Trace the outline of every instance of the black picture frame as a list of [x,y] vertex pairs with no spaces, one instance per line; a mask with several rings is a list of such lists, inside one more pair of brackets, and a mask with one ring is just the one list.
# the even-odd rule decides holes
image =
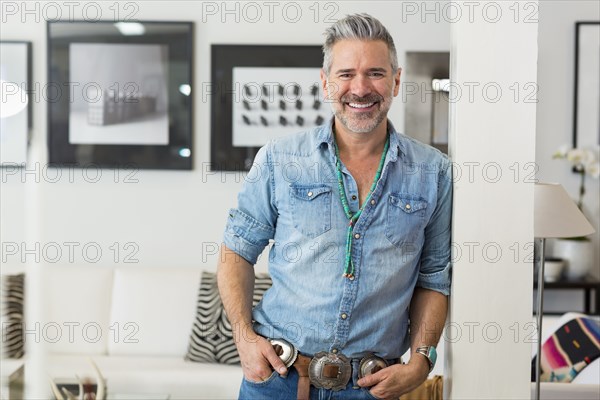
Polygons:
[[[19,152],[24,150],[25,154],[17,159],[13,159],[12,154],[14,142],[10,141],[8,143],[3,140],[2,145],[3,154],[0,158],[0,167],[25,167],[27,160],[27,151],[31,138],[30,133],[33,126],[33,105],[34,99],[31,98],[32,92],[32,42],[28,41],[10,40],[0,40],[2,57],[0,57],[0,65],[3,71],[9,70],[7,73],[11,70],[17,72],[23,79],[15,79],[11,76],[1,77],[8,80],[6,84],[13,84],[18,86],[20,93],[12,94],[14,88],[10,88],[10,93],[3,93],[7,97],[2,101],[9,101],[10,96],[22,96],[24,92],[27,96],[27,104],[25,110],[25,121],[20,117],[16,115],[8,117],[4,124],[9,123],[8,128],[5,124],[4,128],[11,129],[15,128],[21,130],[16,134],[19,138],[19,143],[15,151]],[[15,46],[24,54],[24,58],[20,59],[16,58],[12,55],[3,54],[6,48],[5,45],[10,47]],[[15,121],[18,126],[13,126],[11,119],[16,117],[20,121]],[[21,114],[22,110],[17,114]]]
[[[581,105],[587,105],[597,103],[600,96],[600,84],[592,87],[587,79],[594,74],[596,79],[598,79],[598,70],[594,66],[591,72],[584,61],[584,57],[589,56],[598,56],[598,47],[587,48],[582,40],[582,36],[589,30],[593,30],[590,36],[596,38],[600,37],[596,31],[600,29],[600,21],[579,21],[575,23],[575,46],[574,69],[574,89],[573,112],[573,125],[572,142],[573,148],[600,145],[600,118],[598,108],[592,106],[591,112],[587,112],[582,109]],[[590,129],[582,129],[583,117],[598,117],[597,127]],[[583,91],[579,89],[581,84],[590,85],[589,89],[595,89],[590,92],[589,90]],[[594,133],[596,137],[594,142]]]
[[[48,21],[47,26],[48,48],[48,88],[47,92],[48,112],[48,148],[50,165],[84,167],[90,164],[108,168],[132,167],[142,169],[191,170],[193,166],[192,140],[193,134],[193,48],[194,22],[153,21],[118,22],[112,21]],[[100,91],[102,100],[89,95],[90,89],[96,88],[96,95]],[[89,72],[91,64],[96,70],[96,76]],[[96,63],[89,61],[87,57],[96,57]],[[129,81],[121,82],[127,75]]]
[[[232,118],[234,97],[236,93],[233,83],[233,67],[278,67],[321,68],[323,61],[322,47],[318,45],[247,45],[213,44],[211,48],[211,79],[212,85],[211,108],[211,158],[210,169],[214,171],[248,171],[260,147],[251,146],[243,147],[237,147],[233,145],[233,123]],[[315,76],[315,80],[319,81],[319,76]]]

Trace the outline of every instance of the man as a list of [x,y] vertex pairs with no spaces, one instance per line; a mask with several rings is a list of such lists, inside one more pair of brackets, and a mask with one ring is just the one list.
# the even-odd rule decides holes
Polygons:
[[[229,213],[218,273],[219,286],[224,306],[235,331],[244,377],[240,391],[240,399],[305,399],[328,398],[333,391],[339,399],[396,398],[423,383],[435,362],[435,348],[445,321],[449,289],[450,231],[452,191],[449,160],[440,152],[396,132],[387,116],[393,98],[399,93],[400,74],[394,42],[383,24],[367,14],[346,16],[327,30],[321,79],[326,99],[333,105],[334,117],[327,125],[271,142],[260,150],[239,197],[239,205]],[[254,272],[252,266],[271,239],[269,270],[274,284],[252,311]],[[398,359],[410,347],[412,356],[406,365]]]

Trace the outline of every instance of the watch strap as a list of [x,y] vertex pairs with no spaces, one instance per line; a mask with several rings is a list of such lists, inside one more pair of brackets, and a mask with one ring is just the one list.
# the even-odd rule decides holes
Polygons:
[[432,371],[434,367],[436,362],[437,356],[436,348],[433,346],[419,346],[415,351],[415,352],[424,356],[427,360],[429,364],[429,372],[431,372]]

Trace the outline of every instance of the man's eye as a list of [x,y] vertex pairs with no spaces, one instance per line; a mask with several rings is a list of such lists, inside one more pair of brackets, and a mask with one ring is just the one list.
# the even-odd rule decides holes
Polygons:
[[384,75],[383,73],[379,72],[374,72],[370,73],[370,76],[375,77],[383,77]]
[[344,74],[340,74],[339,77],[343,79],[346,79],[351,77],[352,75],[348,73]]

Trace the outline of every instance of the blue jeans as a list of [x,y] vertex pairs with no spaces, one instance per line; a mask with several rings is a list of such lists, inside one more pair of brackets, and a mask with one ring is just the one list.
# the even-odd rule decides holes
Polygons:
[[[243,379],[240,389],[239,400],[297,400],[297,389],[298,375],[296,370],[292,366],[289,370],[287,377],[281,377],[275,370],[270,377],[265,381],[258,383],[254,383]],[[311,385],[310,390],[310,400],[372,400],[376,399],[367,388],[361,388],[356,385],[358,368],[353,368],[353,375],[345,390],[337,391],[333,391],[325,389],[317,389]]]

